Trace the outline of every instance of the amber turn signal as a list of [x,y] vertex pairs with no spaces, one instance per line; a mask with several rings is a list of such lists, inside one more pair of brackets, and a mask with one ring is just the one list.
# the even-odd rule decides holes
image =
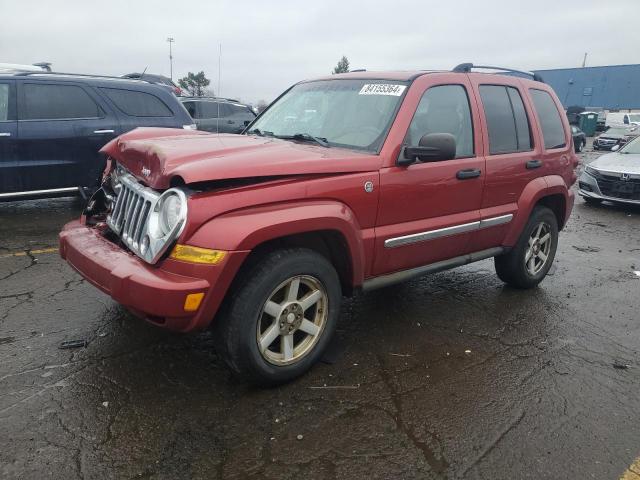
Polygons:
[[204,296],[203,291],[198,293],[192,293],[187,295],[185,299],[184,308],[184,312],[192,312],[196,311],[199,307]]
[[215,265],[222,261],[226,255],[226,251],[208,249],[186,245],[176,244],[171,252],[169,257],[176,260],[194,263]]

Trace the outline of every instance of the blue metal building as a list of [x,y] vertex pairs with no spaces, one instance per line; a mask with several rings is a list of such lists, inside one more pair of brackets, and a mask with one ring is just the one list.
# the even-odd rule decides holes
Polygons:
[[640,109],[640,63],[631,65],[622,65],[544,70],[536,70],[543,80],[552,87],[565,107],[572,106],[587,106],[601,107],[610,110]]

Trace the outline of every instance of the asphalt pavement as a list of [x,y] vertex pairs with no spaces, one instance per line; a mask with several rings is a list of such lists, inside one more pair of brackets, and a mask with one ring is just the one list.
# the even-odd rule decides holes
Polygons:
[[[618,479],[640,454],[640,272],[640,213],[640,209],[606,205],[591,208],[578,198],[570,222],[562,233],[554,268],[539,288],[521,292],[504,286],[497,278],[490,260],[356,297],[345,304],[331,353],[307,375],[286,386],[264,390],[250,387],[235,380],[214,353],[211,332],[186,335],[170,334],[137,319],[77,275],[56,253],[57,234],[63,224],[79,214],[79,202],[72,198],[0,204],[0,477],[4,479],[197,479],[586,479]],[[78,340],[87,346],[60,350],[62,342]],[[588,152],[582,156],[587,163],[597,155]]]

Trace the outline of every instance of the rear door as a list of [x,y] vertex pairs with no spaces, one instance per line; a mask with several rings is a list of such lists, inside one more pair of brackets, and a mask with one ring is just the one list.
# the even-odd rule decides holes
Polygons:
[[113,114],[99,105],[99,100],[95,93],[85,85],[68,82],[32,82],[25,80],[18,83],[18,128],[20,161],[19,172],[23,190],[27,191],[56,189],[96,185],[104,163],[98,152],[101,147],[118,133],[119,128],[117,120]]
[[224,131],[222,123],[224,121],[221,117],[219,120],[219,114],[222,118],[224,115],[223,105],[217,102],[203,100],[196,102],[196,114],[197,118],[196,122],[198,129],[214,133],[220,132]]
[[420,162],[407,166],[393,166],[380,171],[380,195],[379,212],[376,230],[376,250],[373,275],[378,275],[408,269],[462,255],[468,252],[469,232],[477,228],[480,220],[480,207],[484,178],[484,159],[478,149],[477,135],[479,135],[477,109],[472,99],[472,93],[466,76],[456,75],[456,81],[444,84],[425,75],[415,82],[413,88],[422,88],[422,94],[404,139],[404,145],[417,145],[423,135],[430,133],[451,133],[456,139],[457,151],[456,158],[451,160]]
[[491,81],[487,83],[487,76],[482,74],[470,74],[479,103],[483,126],[483,143],[485,147],[486,169],[486,179],[481,208],[481,219],[484,223],[482,228],[472,234],[471,242],[474,250],[481,250],[501,245],[507,233],[518,208],[518,201],[526,185],[536,178],[543,175],[544,165],[541,148],[538,141],[534,118],[526,93],[517,81],[502,79],[498,76],[490,77]]
[[16,92],[15,81],[11,80],[0,80],[0,196],[4,193],[20,191],[21,187],[20,177],[18,173],[18,163],[16,105]]

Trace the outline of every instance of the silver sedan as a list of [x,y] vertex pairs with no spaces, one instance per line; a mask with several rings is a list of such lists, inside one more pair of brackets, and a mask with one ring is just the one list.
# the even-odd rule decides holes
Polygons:
[[640,205],[640,136],[621,148],[615,146],[611,152],[600,157],[590,164],[586,165],[579,179],[579,193],[587,203],[599,203],[605,200],[620,203]]

